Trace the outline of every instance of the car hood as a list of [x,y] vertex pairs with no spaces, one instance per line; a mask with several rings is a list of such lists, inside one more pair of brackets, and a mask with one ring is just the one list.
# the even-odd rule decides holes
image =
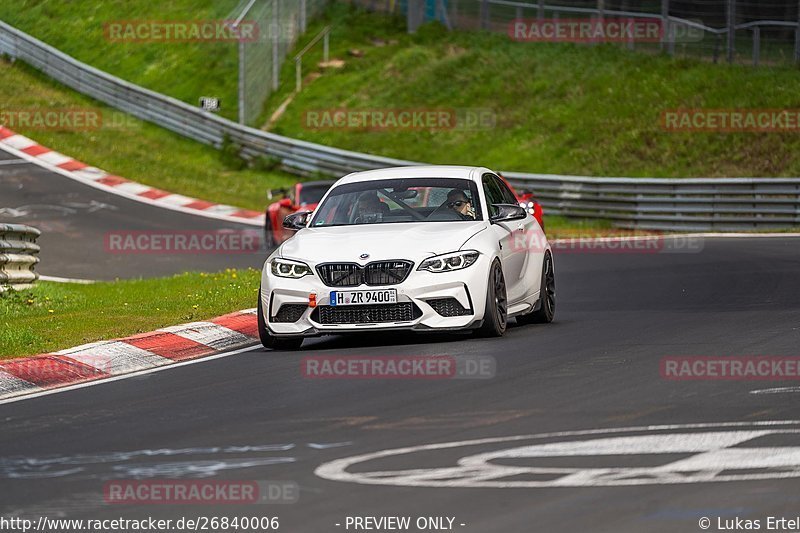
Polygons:
[[[281,246],[279,253],[281,257],[315,263],[335,261],[364,263],[384,259],[409,259],[415,262],[431,256],[458,250],[467,240],[486,227],[486,222],[430,222],[364,225],[321,228],[308,228],[301,230]],[[362,254],[369,254],[368,258],[361,258]]]

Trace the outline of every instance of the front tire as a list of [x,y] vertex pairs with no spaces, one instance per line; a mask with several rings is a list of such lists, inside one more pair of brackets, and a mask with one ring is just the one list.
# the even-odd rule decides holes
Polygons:
[[554,318],[556,306],[555,277],[552,255],[548,251],[545,255],[541,280],[539,308],[531,313],[517,317],[518,324],[548,323],[552,322]]
[[507,299],[506,288],[502,268],[499,261],[495,260],[490,268],[483,323],[478,332],[479,336],[486,337],[499,337],[504,335],[507,325]]
[[265,348],[273,350],[283,350],[292,351],[300,348],[303,341],[303,337],[289,337],[283,338],[274,336],[269,333],[264,316],[261,295],[261,289],[259,288],[258,304],[257,308],[258,330],[261,343]]

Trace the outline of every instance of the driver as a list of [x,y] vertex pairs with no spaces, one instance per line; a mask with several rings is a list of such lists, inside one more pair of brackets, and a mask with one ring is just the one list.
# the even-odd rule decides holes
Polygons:
[[454,189],[448,192],[446,206],[454,211],[464,220],[475,220],[475,210],[470,201],[462,190],[458,189]]
[[378,197],[376,191],[368,191],[361,194],[358,199],[356,209],[356,216],[354,222],[359,223],[371,223],[380,222],[385,210],[384,205]]

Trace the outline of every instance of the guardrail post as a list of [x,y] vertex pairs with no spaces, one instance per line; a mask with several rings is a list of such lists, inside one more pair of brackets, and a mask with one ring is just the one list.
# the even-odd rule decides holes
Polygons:
[[760,59],[760,26],[754,26],[753,29],[753,66],[758,66]]
[[735,0],[727,0],[727,59],[728,63],[733,63],[735,54]]

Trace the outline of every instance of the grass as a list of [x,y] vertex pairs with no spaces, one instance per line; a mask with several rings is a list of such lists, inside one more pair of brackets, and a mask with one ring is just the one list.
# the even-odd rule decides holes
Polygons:
[[[800,176],[800,133],[724,133],[666,132],[661,127],[661,111],[680,108],[800,108],[798,69],[791,67],[754,68],[740,65],[715,65],[705,61],[628,51],[616,45],[593,46],[545,43],[514,43],[504,35],[481,32],[448,32],[435,24],[423,26],[415,36],[406,35],[402,20],[337,5],[309,30],[306,40],[328,22],[334,25],[331,55],[345,61],[344,68],[325,70],[319,78],[306,84],[271,131],[305,140],[394,157],[436,163],[480,164],[504,170],[567,174],[674,177],[735,176]],[[481,130],[455,129],[435,132],[412,130],[376,131],[345,129],[311,130],[305,126],[303,116],[309,109],[452,109],[485,108],[493,111],[497,126]],[[286,83],[270,97],[262,120],[290,95],[292,84]],[[322,52],[317,48],[304,63],[308,74]],[[284,66],[284,80],[291,79],[293,65]],[[357,48],[364,57],[353,57],[349,52]]]
[[8,127],[33,139],[42,144],[86,163],[135,181],[180,194],[262,211],[266,204],[265,191],[270,188],[285,186],[296,181],[296,177],[278,171],[243,168],[243,162],[238,158],[185,138],[159,127],[117,112],[54,82],[19,62],[12,64],[0,60],[0,111],[6,112],[71,108],[94,110],[103,116],[103,127],[92,130],[67,130],[59,131],[23,126],[6,121]]
[[257,270],[229,270],[218,273],[186,273],[166,278],[126,281],[105,282],[89,285],[62,284],[41,282],[29,290],[0,292],[0,359],[25,356],[55,351],[90,342],[127,336],[181,323],[202,320],[239,310],[255,307],[260,276]]
[[0,2],[0,19],[87,63],[124,79],[195,105],[201,96],[215,96],[221,99],[223,116],[235,119],[237,114],[237,42],[114,42],[108,40],[104,31],[104,24],[122,21],[154,21],[223,20],[239,5],[239,0],[171,0],[167,2],[156,0],[105,0],[101,2],[49,0],[16,0],[12,2]]

